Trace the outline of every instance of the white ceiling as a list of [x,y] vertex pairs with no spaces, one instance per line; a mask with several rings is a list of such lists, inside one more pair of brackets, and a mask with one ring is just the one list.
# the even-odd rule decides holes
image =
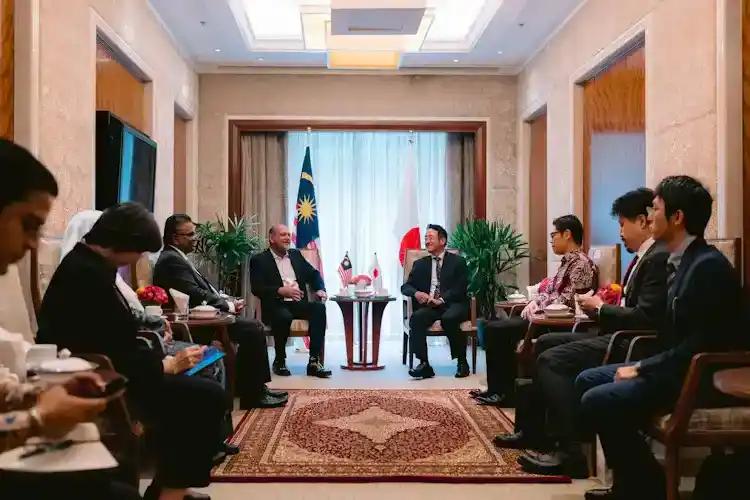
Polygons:
[[[302,48],[279,50],[257,50],[257,40],[248,40],[248,31],[241,28],[236,13],[241,0],[148,0],[184,54],[190,58],[200,72],[261,70],[265,68],[282,68],[286,70],[325,70],[327,66],[327,55],[325,51],[312,51]],[[467,51],[451,51],[407,52],[402,54],[400,72],[418,71],[475,70],[512,74],[517,73],[528,59],[538,50],[555,31],[585,0],[495,0],[497,10],[489,17],[485,29],[478,32],[478,38]],[[383,0],[372,0],[370,5],[381,6]],[[388,0],[389,5],[398,4],[398,0]],[[319,3],[331,3],[324,0]],[[494,0],[486,0],[488,4]]]

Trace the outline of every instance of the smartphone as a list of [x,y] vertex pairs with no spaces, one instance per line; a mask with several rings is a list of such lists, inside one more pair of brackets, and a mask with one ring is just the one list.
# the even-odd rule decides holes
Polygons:
[[118,376],[113,378],[107,382],[99,397],[104,397],[106,398],[114,395],[118,393],[126,388],[128,382],[127,378],[123,376],[118,374]]

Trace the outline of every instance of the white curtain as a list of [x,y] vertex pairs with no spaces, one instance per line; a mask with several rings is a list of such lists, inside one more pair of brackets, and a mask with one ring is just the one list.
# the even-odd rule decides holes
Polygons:
[[[337,270],[345,252],[349,252],[354,274],[368,273],[373,256],[376,251],[383,276],[383,286],[399,300],[387,306],[380,335],[385,338],[402,336],[402,314],[400,288],[402,280],[398,251],[400,241],[394,233],[402,174],[408,159],[410,133],[406,132],[313,132],[291,132],[288,136],[287,199],[290,228],[294,216],[296,199],[305,148],[309,141],[317,204],[325,283],[330,296],[336,294],[341,286]],[[423,237],[424,227],[430,223],[446,225],[446,133],[417,133],[415,144],[415,166],[420,225]],[[337,304],[329,300],[327,307],[329,336],[343,337],[343,321]]]

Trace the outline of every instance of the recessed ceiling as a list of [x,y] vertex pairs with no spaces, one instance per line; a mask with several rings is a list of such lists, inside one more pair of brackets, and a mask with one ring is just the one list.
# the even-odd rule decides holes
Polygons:
[[337,53],[337,59],[351,61],[380,59],[394,62],[390,69],[411,70],[484,70],[501,73],[514,73],[585,0],[178,0],[149,0],[180,48],[202,72],[242,70],[246,68],[325,69],[331,67],[332,54]]

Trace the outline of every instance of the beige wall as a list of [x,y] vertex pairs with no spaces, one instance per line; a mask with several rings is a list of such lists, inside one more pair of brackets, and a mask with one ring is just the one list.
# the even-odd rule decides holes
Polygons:
[[95,39],[98,28],[113,42],[150,81],[147,97],[153,103],[147,120],[150,134],[158,144],[155,211],[158,219],[162,220],[172,211],[172,186],[173,130],[175,102],[184,110],[196,114],[198,77],[181,56],[145,0],[23,0],[17,20],[18,35],[21,39],[17,80],[22,78],[25,84],[18,92],[23,113],[17,139],[28,146],[53,170],[61,186],[61,192],[52,212],[47,229],[49,236],[60,236],[68,220],[75,212],[94,206],[95,98]]
[[241,75],[207,74],[200,77],[199,179],[200,193],[198,216],[203,219],[211,218],[218,212],[227,213],[227,143],[227,124],[229,116],[336,118],[467,118],[488,120],[488,173],[487,214],[511,222],[515,220],[515,198],[516,86],[514,77],[488,76],[405,76]]
[[[647,183],[652,187],[665,175],[681,173],[697,176],[716,195],[727,176],[726,163],[720,157],[717,144],[724,144],[717,136],[717,123],[726,118],[717,103],[727,95],[722,86],[717,95],[717,77],[726,70],[721,59],[726,34],[719,19],[730,0],[589,0],[529,64],[519,76],[519,123],[546,104],[548,116],[548,219],[566,212],[581,212],[580,140],[576,137],[579,101],[574,91],[575,82],[600,63],[628,39],[645,31],[646,83],[646,139]],[[519,224],[524,229],[528,223],[524,182],[528,175],[525,155],[521,154],[519,165]],[[712,219],[708,234],[715,237],[722,213]],[[520,148],[526,148],[527,132],[521,124],[519,128]],[[723,237],[737,230],[737,225],[722,224]],[[723,197],[715,206],[720,208],[729,202]],[[735,191],[731,203],[741,203]]]

